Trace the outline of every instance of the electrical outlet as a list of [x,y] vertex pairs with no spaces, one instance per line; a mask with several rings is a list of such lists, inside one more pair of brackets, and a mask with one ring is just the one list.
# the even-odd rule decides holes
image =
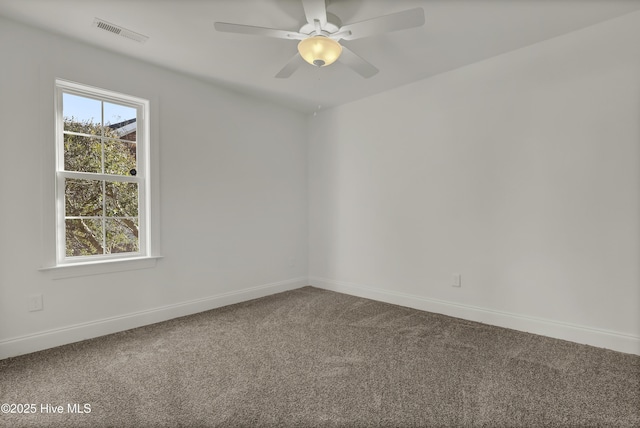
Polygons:
[[455,287],[461,287],[461,274],[457,273],[452,275],[452,286]]
[[33,294],[35,295],[30,295],[28,298],[28,309],[30,312],[43,310],[43,295],[41,294]]
[[289,259],[289,267],[294,268],[296,264],[296,260],[294,256],[291,256]]

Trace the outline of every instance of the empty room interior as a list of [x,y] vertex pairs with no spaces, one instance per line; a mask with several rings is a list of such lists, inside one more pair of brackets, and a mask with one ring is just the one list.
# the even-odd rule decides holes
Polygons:
[[0,426],[640,426],[640,2],[635,0],[397,0],[90,1],[0,0],[0,374]]

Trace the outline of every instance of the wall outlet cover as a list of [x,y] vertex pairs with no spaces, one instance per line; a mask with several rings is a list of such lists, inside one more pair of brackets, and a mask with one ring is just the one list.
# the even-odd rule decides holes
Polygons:
[[43,295],[41,294],[33,294],[35,295],[30,295],[28,298],[28,309],[30,312],[43,310]]
[[453,274],[452,277],[452,286],[455,287],[461,287],[461,274]]

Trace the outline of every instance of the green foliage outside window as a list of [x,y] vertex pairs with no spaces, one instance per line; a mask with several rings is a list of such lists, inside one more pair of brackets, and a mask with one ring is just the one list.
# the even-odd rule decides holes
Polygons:
[[[118,180],[115,176],[112,181],[101,175],[95,179],[77,178],[65,178],[65,207],[66,257],[139,252],[138,183]],[[117,128],[113,126],[103,126],[87,121],[78,121],[64,117],[64,170],[68,171],[125,176],[130,176],[136,174],[136,143],[128,140],[135,140],[135,130],[132,135],[120,135]]]

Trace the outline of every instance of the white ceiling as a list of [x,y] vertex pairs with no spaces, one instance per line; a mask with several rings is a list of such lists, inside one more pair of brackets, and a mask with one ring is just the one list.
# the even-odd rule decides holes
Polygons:
[[[217,32],[212,23],[219,21],[297,31],[306,21],[300,0],[0,0],[0,15],[194,76],[239,91],[256,95],[305,112],[341,104],[355,100],[569,32],[640,9],[640,0],[327,0],[327,9],[347,24],[416,7],[424,8],[426,22],[423,27],[389,33],[343,43],[378,68],[381,72],[366,80],[340,63],[319,69],[305,64],[288,79],[275,79],[275,75],[296,52],[296,41]],[[146,43],[140,44],[93,27],[95,16],[150,37]]]

